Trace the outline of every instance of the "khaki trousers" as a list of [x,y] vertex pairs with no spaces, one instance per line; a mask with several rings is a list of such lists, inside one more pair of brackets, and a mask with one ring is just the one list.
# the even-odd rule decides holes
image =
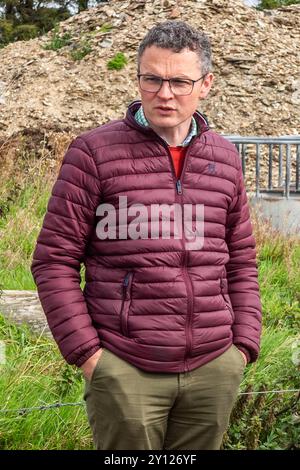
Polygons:
[[137,368],[117,356],[107,349],[103,349],[90,381],[85,381],[84,399],[86,403],[88,419],[92,430],[96,450],[155,450],[172,449],[215,450],[220,449],[223,435],[227,428],[231,412],[235,402],[245,367],[243,357],[233,344],[225,353],[208,363],[189,372],[177,373],[150,373]]

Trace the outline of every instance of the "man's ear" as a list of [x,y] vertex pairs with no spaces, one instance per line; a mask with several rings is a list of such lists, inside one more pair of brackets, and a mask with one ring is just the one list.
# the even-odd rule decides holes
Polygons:
[[208,73],[204,78],[204,79],[201,86],[199,94],[199,99],[205,99],[207,96],[212,86],[214,78],[214,76],[212,73]]

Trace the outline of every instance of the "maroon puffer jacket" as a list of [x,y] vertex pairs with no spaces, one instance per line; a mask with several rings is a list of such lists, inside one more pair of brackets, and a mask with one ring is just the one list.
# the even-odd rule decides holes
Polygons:
[[[234,343],[247,354],[249,360],[253,362],[258,357],[261,328],[261,308],[258,283],[255,246],[249,215],[248,203],[243,181],[240,157],[232,143],[209,130],[200,112],[194,114],[200,130],[189,146],[180,180],[176,181],[172,160],[166,144],[153,130],[139,125],[133,117],[140,104],[139,100],[129,106],[125,119],[111,122],[82,134],[73,140],[65,154],[58,178],[53,188],[43,226],[38,238],[31,268],[48,324],[64,358],[70,364],[81,365],[102,346],[141,369],[159,372],[180,372],[193,369],[220,355]],[[140,202],[149,208],[151,204],[204,204],[204,246],[197,250],[187,250],[184,238],[98,239],[96,225],[102,217],[96,215],[97,206],[104,201],[118,208],[119,195],[127,196],[127,207]],[[86,283],[83,293],[80,287],[80,263],[86,266]]]

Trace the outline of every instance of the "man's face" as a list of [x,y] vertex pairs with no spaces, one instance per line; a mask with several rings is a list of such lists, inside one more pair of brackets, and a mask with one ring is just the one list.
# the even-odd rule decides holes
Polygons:
[[[143,108],[146,116],[150,123],[160,129],[168,129],[177,127],[189,120],[196,110],[200,99],[205,99],[212,85],[213,76],[210,72],[202,79],[195,83],[191,94],[183,96],[174,95],[169,86],[168,82],[163,82],[160,91],[153,93],[139,89]],[[152,75],[164,78],[177,78],[197,80],[203,75],[197,53],[188,49],[183,49],[181,52],[177,53],[169,49],[164,49],[156,46],[152,46],[145,49],[140,61],[140,69],[139,73]],[[170,107],[170,111],[159,108],[162,107]]]

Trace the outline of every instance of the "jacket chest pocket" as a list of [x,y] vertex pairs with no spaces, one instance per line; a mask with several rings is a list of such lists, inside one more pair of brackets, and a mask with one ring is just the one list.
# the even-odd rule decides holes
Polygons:
[[234,314],[231,302],[230,297],[227,291],[227,280],[226,280],[222,278],[220,280],[221,294],[223,298],[225,304],[230,313],[232,320],[233,323],[234,321]]
[[121,331],[124,336],[129,336],[128,319],[132,298],[132,284],[134,275],[134,271],[129,271],[125,276],[122,283],[122,300],[120,313]]

